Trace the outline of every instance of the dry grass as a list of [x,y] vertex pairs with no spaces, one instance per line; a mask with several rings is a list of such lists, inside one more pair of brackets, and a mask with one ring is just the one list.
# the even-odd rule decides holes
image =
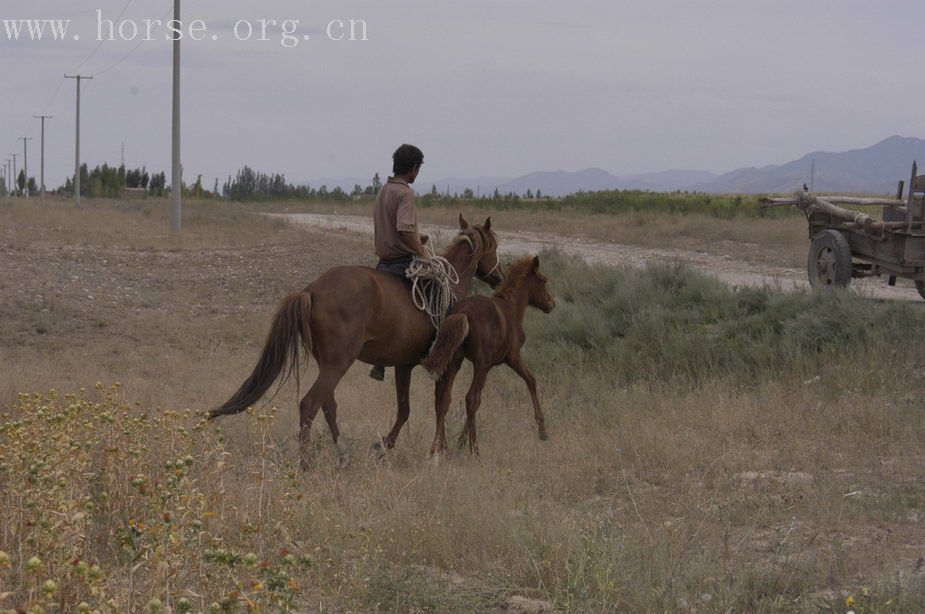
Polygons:
[[278,234],[284,224],[269,222],[252,224],[254,217],[245,207],[234,203],[217,203],[209,201],[187,201],[183,212],[184,232],[180,238],[174,237],[166,224],[169,202],[163,199],[144,199],[124,201],[104,199],[83,201],[81,210],[75,210],[73,200],[49,196],[47,203],[39,204],[22,199],[5,199],[0,202],[0,240],[14,244],[44,242],[62,245],[90,245],[139,249],[152,248],[177,250],[219,246],[227,249],[264,242]]
[[[0,208],[4,265],[0,277],[0,413],[7,413],[1,436],[0,506],[3,510],[0,571],[0,608],[31,604],[73,612],[80,600],[95,608],[178,611],[237,608],[352,611],[475,611],[502,608],[511,593],[538,598],[570,611],[845,611],[848,595],[855,611],[916,611],[925,596],[921,574],[925,552],[922,485],[921,344],[858,346],[837,360],[827,357],[751,377],[713,375],[696,387],[658,372],[625,387],[607,363],[588,360],[554,365],[533,350],[552,441],[538,442],[524,385],[502,369],[491,376],[479,414],[481,458],[456,453],[436,467],[425,461],[432,433],[431,383],[420,373],[412,383],[412,419],[385,463],[366,453],[370,443],[389,428],[394,408],[392,386],[369,381],[361,364],[353,368],[338,391],[341,421],[353,457],[350,467],[338,470],[322,420],[317,423],[314,472],[297,471],[295,391],[291,384],[280,392],[277,415],[265,408],[203,429],[194,414],[229,395],[251,367],[278,298],[336,262],[369,262],[367,243],[336,234],[309,233],[205,206],[180,244],[164,236],[165,210],[152,207],[150,218],[118,203],[94,203],[82,212],[22,204]],[[450,424],[451,435],[462,427],[459,389]],[[92,389],[96,381],[121,382],[119,390]],[[530,313],[530,327],[543,326],[542,314]]]

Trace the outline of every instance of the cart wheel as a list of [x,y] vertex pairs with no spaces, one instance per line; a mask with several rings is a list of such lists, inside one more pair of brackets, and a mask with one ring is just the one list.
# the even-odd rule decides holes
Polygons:
[[915,285],[919,293],[922,298],[925,298],[925,282],[916,280],[918,281],[915,281]]
[[814,239],[810,247],[808,259],[808,275],[811,286],[815,289],[836,288],[846,288],[850,282],[852,273],[852,258],[850,246],[844,235],[836,230],[828,229],[819,233]]

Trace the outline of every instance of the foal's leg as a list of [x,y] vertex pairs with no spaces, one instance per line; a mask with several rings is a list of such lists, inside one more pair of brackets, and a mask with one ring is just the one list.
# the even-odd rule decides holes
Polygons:
[[[333,394],[337,385],[350,366],[323,364],[319,366],[319,374],[313,385],[300,403],[300,428],[299,435],[301,462],[302,470],[309,468],[309,445],[311,433],[311,425],[319,409],[326,403],[333,403]],[[336,404],[333,416],[328,417],[329,427],[333,422],[332,436],[337,437],[336,414]]]
[[476,426],[475,417],[481,402],[481,393],[487,379],[487,375],[490,367],[479,365],[475,365],[473,379],[466,397],[466,411],[467,415],[466,428],[468,435],[470,453],[478,454],[478,448],[476,440]]
[[460,351],[451,361],[446,370],[436,384],[435,389],[435,399],[436,431],[431,450],[431,455],[437,454],[446,450],[447,445],[446,441],[445,418],[452,400],[451,395],[454,382],[462,363],[463,357]]
[[536,386],[536,379],[527,367],[519,353],[512,353],[507,362],[508,366],[524,380],[530,393],[533,405],[535,417],[538,427],[539,439],[544,440],[548,440],[548,435],[545,428],[545,422],[544,415],[541,409]]
[[410,412],[410,388],[411,376],[414,366],[395,366],[395,378],[397,401],[397,409],[396,420],[389,434],[384,438],[381,445],[374,445],[374,448],[381,449],[383,446],[388,449],[392,449],[401,430],[409,418]]

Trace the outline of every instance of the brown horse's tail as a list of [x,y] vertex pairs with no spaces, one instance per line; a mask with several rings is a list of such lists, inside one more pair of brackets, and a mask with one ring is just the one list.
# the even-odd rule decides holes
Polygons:
[[208,412],[209,419],[239,413],[256,403],[268,390],[288,366],[280,386],[295,372],[298,380],[300,344],[307,356],[311,356],[312,342],[310,328],[311,296],[306,290],[286,296],[276,314],[268,337],[259,359],[251,374],[225,404]]
[[465,314],[454,314],[445,319],[440,329],[436,340],[428,356],[423,363],[424,367],[434,380],[438,380],[446,370],[458,350],[465,340],[469,332],[469,323]]

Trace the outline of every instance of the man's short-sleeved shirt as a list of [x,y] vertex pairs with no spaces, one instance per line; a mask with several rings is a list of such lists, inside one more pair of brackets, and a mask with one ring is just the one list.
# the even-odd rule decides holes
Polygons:
[[407,183],[403,180],[390,177],[385,185],[381,189],[374,204],[375,251],[379,257],[386,260],[391,260],[416,254],[402,239],[400,232],[417,232],[417,222],[414,192]]

